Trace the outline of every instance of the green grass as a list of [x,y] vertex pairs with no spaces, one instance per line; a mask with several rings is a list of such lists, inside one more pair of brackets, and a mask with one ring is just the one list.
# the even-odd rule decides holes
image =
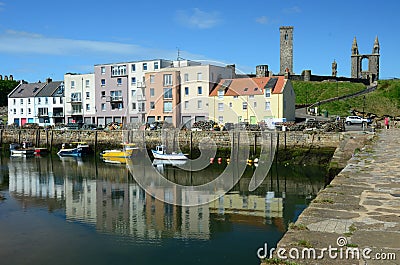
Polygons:
[[[396,116],[400,116],[400,80],[382,80],[378,82],[378,87],[375,91],[365,95],[365,106],[363,96],[327,103],[320,106],[320,111],[328,110],[329,115],[336,116],[336,115],[345,116],[349,115],[353,109],[360,111],[364,109],[366,113],[373,113],[379,116],[387,115]],[[296,93],[296,104],[314,103],[321,100],[329,98],[336,97],[339,90],[339,96],[350,94],[365,89],[364,84],[339,82],[309,82],[293,81],[293,85]]]

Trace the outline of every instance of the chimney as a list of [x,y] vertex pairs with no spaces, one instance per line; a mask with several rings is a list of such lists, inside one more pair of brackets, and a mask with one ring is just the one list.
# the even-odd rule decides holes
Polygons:
[[13,75],[10,75],[9,78],[9,80],[13,81]]
[[47,85],[48,84],[52,82],[52,79],[51,78],[47,78],[46,81]]
[[0,76],[0,80],[3,80],[3,78],[1,74]]
[[231,68],[232,72],[232,77],[233,79],[236,78],[236,68],[235,64],[231,64],[233,65],[228,65],[225,67],[230,68]]
[[6,81],[8,80],[8,76],[6,74],[4,77],[5,82]]

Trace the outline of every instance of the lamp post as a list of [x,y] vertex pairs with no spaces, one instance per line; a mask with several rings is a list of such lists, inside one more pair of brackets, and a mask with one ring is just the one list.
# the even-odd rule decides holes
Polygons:
[[366,98],[364,94],[363,99],[363,118],[365,118],[365,102]]

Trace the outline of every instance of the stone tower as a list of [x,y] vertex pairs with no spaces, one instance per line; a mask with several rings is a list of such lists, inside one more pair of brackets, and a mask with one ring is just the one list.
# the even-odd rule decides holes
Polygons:
[[267,77],[269,76],[268,65],[257,65],[256,68],[256,77]]
[[337,76],[337,64],[335,60],[334,60],[332,64],[332,76],[335,77]]
[[[368,79],[372,82],[379,80],[379,69],[380,47],[378,37],[376,37],[371,54],[359,54],[359,52],[356,38],[354,38],[352,46],[351,61],[351,78],[359,78]],[[362,60],[368,60],[368,69],[362,69]]]
[[280,28],[280,74],[284,74],[287,71],[293,75],[293,26],[283,26],[281,27]]

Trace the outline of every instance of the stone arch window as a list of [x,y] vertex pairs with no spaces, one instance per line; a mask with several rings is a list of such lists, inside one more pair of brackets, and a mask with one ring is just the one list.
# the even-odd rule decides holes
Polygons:
[[379,48],[377,47],[374,48],[374,53],[379,53]]

